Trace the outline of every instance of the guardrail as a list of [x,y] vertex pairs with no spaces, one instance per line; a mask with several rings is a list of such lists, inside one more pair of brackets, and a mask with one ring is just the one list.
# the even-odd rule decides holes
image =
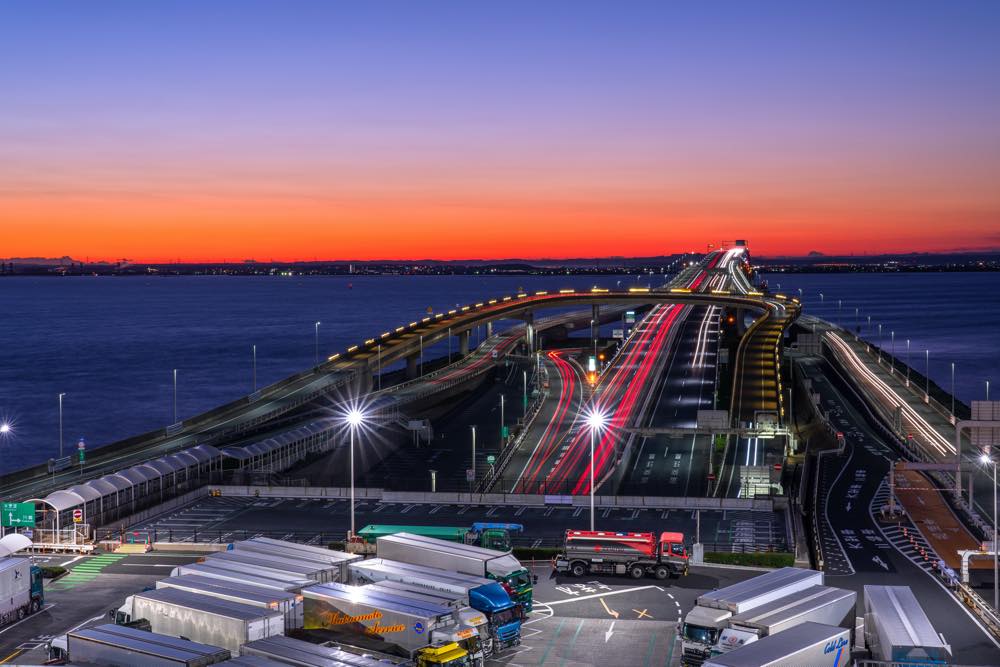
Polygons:
[[971,609],[995,637],[1000,639],[1000,616],[997,611],[972,589],[966,584],[959,584],[956,593],[959,598],[965,605]]

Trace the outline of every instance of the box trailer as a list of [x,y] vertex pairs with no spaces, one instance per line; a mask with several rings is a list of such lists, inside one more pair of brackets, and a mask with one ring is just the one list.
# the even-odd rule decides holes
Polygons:
[[109,624],[70,632],[65,637],[65,655],[53,650],[50,644],[50,659],[70,660],[74,665],[97,665],[115,667],[199,667],[223,663],[231,657],[230,650],[166,635]]
[[509,595],[498,582],[485,578],[428,567],[378,558],[373,558],[350,565],[351,583],[364,584],[391,581],[415,585],[454,596],[466,606],[485,614],[488,625],[488,636],[482,637],[484,653],[488,655],[520,642],[521,632],[521,614],[517,604],[512,601]]
[[281,612],[275,609],[266,609],[172,588],[162,588],[128,596],[121,607],[112,611],[116,623],[122,625],[142,618],[148,621],[153,632],[184,638],[229,649],[235,655],[239,655],[240,646],[249,641],[283,633],[284,627],[284,618]]
[[257,656],[273,660],[285,665],[292,665],[300,667],[385,667],[385,662],[378,659],[353,653],[337,648],[324,646],[284,636],[276,636],[247,643],[243,648],[243,656]]
[[203,576],[224,581],[243,582],[261,587],[290,592],[297,592],[306,587],[316,585],[318,581],[297,575],[258,568],[251,565],[236,563],[222,563],[203,562],[177,566],[171,572],[172,577],[191,575]]
[[36,612],[44,606],[44,593],[41,569],[33,564],[26,558],[17,558],[8,556],[0,559],[0,627],[24,618],[28,615]]
[[797,626],[794,630],[773,635],[710,659],[703,667],[846,667],[851,664],[850,629],[809,622]]
[[813,622],[846,628],[853,631],[856,618],[857,593],[849,590],[824,586],[814,586],[731,617],[728,622],[728,627],[722,631],[713,654],[724,653],[767,636],[793,628],[805,622]]
[[873,659],[901,664],[945,664],[951,660],[951,649],[936,631],[909,587],[865,585],[864,590],[864,631],[866,645]]
[[278,662],[270,659],[257,656],[241,656],[231,659],[223,663],[224,667],[287,667],[287,663]]
[[247,552],[294,558],[307,562],[322,563],[337,569],[339,575],[334,580],[346,584],[347,576],[347,567],[352,563],[362,559],[359,555],[286,541],[260,537],[233,543],[233,550],[237,552]]
[[440,632],[434,639],[455,642],[469,653],[471,664],[480,667],[485,663],[487,642],[491,651],[493,649],[488,622],[485,615],[464,603],[460,598],[450,594],[432,590],[412,584],[392,581],[384,581],[378,583],[365,585],[367,590],[384,592],[389,594],[448,607],[455,611],[457,623],[449,630]]
[[773,601],[814,586],[823,585],[823,572],[791,567],[786,567],[698,596],[696,606],[686,615],[682,628],[682,662],[686,665],[700,665],[709,657],[732,616],[746,612]]
[[451,633],[457,624],[455,611],[449,607],[372,589],[367,586],[353,586],[336,583],[328,583],[304,589],[305,617],[305,630],[316,630],[331,634],[349,644],[370,645],[378,651],[416,660],[419,665],[460,665],[464,667],[469,664],[468,653],[456,644],[450,642],[440,643],[435,641],[435,633]]
[[283,614],[285,622],[285,630],[301,629],[303,621],[303,607],[301,594],[267,588],[245,583],[227,581],[196,575],[184,575],[177,577],[170,577],[156,581],[156,588],[173,588],[268,609],[277,609]]
[[334,581],[340,576],[340,567],[329,563],[304,560],[294,557],[243,551],[225,551],[213,553],[206,557],[205,562],[243,563],[316,580],[322,583]]
[[380,558],[447,570],[497,580],[507,589],[513,599],[524,607],[525,611],[531,611],[533,577],[510,552],[501,552],[470,545],[461,544],[405,533],[377,537],[377,554]]

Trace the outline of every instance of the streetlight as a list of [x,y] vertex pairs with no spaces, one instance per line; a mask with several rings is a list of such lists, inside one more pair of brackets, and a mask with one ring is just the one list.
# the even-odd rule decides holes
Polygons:
[[998,545],[997,500],[997,468],[996,463],[986,452],[980,457],[980,461],[984,464],[991,464],[993,472],[993,527],[994,577],[994,609],[1000,609],[1000,576],[1000,567],[998,567]]
[[177,369],[173,369],[173,424],[177,424]]
[[594,505],[595,483],[595,441],[597,432],[603,428],[606,422],[605,414],[595,410],[586,416],[586,422],[590,430],[590,457],[591,461],[590,466],[590,530],[595,531],[595,509]]
[[472,463],[471,465],[473,482],[475,479],[475,475],[476,471],[475,467],[476,455],[476,425],[471,426]]
[[419,361],[420,365],[419,376],[422,377],[423,373],[423,363],[424,365],[423,356],[423,335],[419,335]]
[[314,325],[315,335],[315,365],[319,366],[319,328],[321,324],[321,321],[316,321]]
[[989,399],[989,386],[990,382],[988,379],[985,381],[986,391],[986,400],[988,403]]
[[858,341],[860,332],[859,317],[859,307],[855,307],[855,337]]
[[257,384],[256,361],[256,345],[252,343],[251,347],[252,353],[252,380],[253,392],[257,392]]
[[955,417],[955,363],[951,361],[951,408],[952,420],[954,423]]
[[0,425],[0,436],[5,436],[9,435],[12,431],[12,427],[10,423],[6,422],[2,422]]
[[891,331],[891,366],[890,370],[891,374],[894,374],[894,369],[896,361],[895,355],[894,342],[894,331]]
[[882,358],[882,348],[883,344],[882,331],[882,326],[881,322],[878,326],[878,350],[879,348],[878,357],[878,363],[881,364]]
[[350,538],[355,534],[355,487],[354,454],[355,430],[365,422],[366,416],[362,411],[357,408],[351,408],[347,414],[345,419],[349,427],[350,435],[350,452],[349,456],[350,478]]
[[910,369],[910,339],[906,339],[906,379],[905,383],[908,388],[911,381],[909,381]]
[[64,392],[58,394],[59,416],[59,446],[60,458],[63,458],[63,398],[66,394]]
[[925,400],[929,402],[929,349],[925,349]]
[[500,437],[501,447],[504,443],[503,436],[504,425],[505,423],[504,416],[504,412],[505,398],[503,394],[500,394]]
[[527,393],[527,372],[525,369],[523,372],[523,412],[522,416],[525,417],[527,409],[528,402]]

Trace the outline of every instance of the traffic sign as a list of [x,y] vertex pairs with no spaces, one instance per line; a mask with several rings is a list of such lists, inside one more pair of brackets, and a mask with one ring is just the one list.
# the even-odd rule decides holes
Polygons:
[[495,456],[493,455],[488,455],[487,458],[487,463],[490,465],[494,465],[496,460]]
[[83,519],[83,511],[80,509],[73,509],[73,523],[82,523]]
[[466,480],[469,482],[473,482],[475,479],[475,470],[471,468],[467,469],[466,470]]
[[7,527],[35,526],[35,503],[3,502],[0,508],[0,514],[2,514],[2,526]]
[[84,439],[81,437],[77,445],[78,454],[79,462],[82,465],[85,459],[85,453],[86,445]]
[[502,437],[505,439],[509,437],[509,427],[505,425],[502,429]]

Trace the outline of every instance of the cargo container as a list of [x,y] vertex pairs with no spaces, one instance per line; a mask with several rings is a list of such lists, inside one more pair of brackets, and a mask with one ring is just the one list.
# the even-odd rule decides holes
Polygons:
[[762,605],[754,609],[732,616],[728,622],[728,627],[722,630],[719,640],[713,650],[713,655],[726,652],[757,640],[795,627],[805,622],[813,622],[846,628],[852,631],[855,625],[857,593],[849,590],[823,586],[814,586]]
[[215,563],[242,563],[289,574],[305,578],[314,579],[322,583],[336,581],[340,576],[341,569],[339,565],[324,562],[304,560],[294,557],[243,551],[226,551],[209,554],[204,562]]
[[235,655],[239,655],[240,646],[248,641],[283,633],[284,619],[281,612],[248,605],[190,592],[168,588],[139,593],[129,596],[121,607],[111,612],[116,624],[125,624],[137,619],[147,619],[153,632],[184,638],[229,649]]
[[26,558],[7,557],[0,558],[0,627],[24,618],[28,615],[36,612],[44,606],[44,593],[41,569],[33,564]]
[[476,522],[467,527],[391,525],[375,524],[366,526],[357,533],[358,538],[369,544],[375,544],[378,537],[401,533],[406,533],[477,546],[506,552],[512,549],[511,533],[523,532],[523,524],[508,523]]
[[951,649],[936,631],[909,587],[865,585],[864,590],[864,630],[866,646],[873,659],[902,665],[911,664],[917,665],[946,664],[951,660]]
[[538,579],[530,574],[511,553],[491,550],[469,545],[465,545],[404,533],[400,533],[377,538],[377,554],[380,558],[447,570],[497,580],[504,586],[514,601],[520,603],[526,612],[531,611],[532,595],[532,583]]
[[75,665],[95,665],[115,667],[200,667],[222,663],[232,657],[229,650],[174,637],[110,624],[74,631],[53,640],[49,645],[49,660],[69,660]]
[[227,581],[196,575],[184,575],[177,577],[170,577],[156,581],[156,588],[173,588],[268,609],[277,609],[283,614],[286,630],[301,629],[303,622],[303,607],[301,594],[261,587],[246,583]]
[[488,622],[488,635],[482,638],[484,653],[488,656],[506,647],[520,643],[521,631],[521,614],[518,606],[498,582],[485,578],[428,567],[378,558],[373,558],[350,565],[351,583],[364,584],[391,581],[416,585],[458,597],[463,604],[485,614]]
[[297,592],[306,587],[319,584],[315,579],[303,578],[297,575],[258,568],[250,565],[240,563],[202,562],[175,567],[171,572],[171,576],[195,575],[208,577],[224,581],[242,582],[266,588],[291,592]]
[[302,667],[385,667],[386,663],[381,660],[356,654],[337,648],[323,646],[284,636],[276,636],[247,643],[243,648],[243,656],[258,656],[276,661],[285,665],[292,665]]
[[686,614],[682,628],[682,662],[686,665],[700,665],[711,655],[731,617],[751,610],[768,603],[814,586],[823,585],[823,572],[791,567],[785,567],[702,595],[697,598],[695,607]]
[[562,553],[556,556],[555,567],[558,572],[581,576],[592,574],[628,575],[636,580],[649,574],[660,580],[688,573],[688,558],[682,533],[674,532],[651,533],[566,530]]
[[442,630],[431,638],[435,640],[455,642],[467,651],[470,657],[470,664],[480,667],[484,664],[486,655],[484,637],[489,640],[490,632],[486,616],[481,612],[474,610],[454,595],[432,590],[412,584],[392,581],[384,581],[364,586],[369,591],[377,591],[433,604],[438,604],[453,609],[456,615],[457,623],[448,630]]
[[240,656],[231,659],[223,663],[224,667],[287,667],[288,663],[284,663],[257,656]]
[[711,658],[703,667],[848,667],[851,663],[850,629],[810,622],[806,622],[796,627],[793,631],[778,633],[721,655]]
[[273,556],[291,558],[310,563],[324,564],[328,567],[336,568],[338,575],[332,580],[346,583],[347,575],[347,567],[350,563],[360,560],[360,556],[339,551],[268,538],[258,537],[233,543],[233,550],[238,553],[243,552],[256,553]]
[[374,644],[374,650],[415,660],[420,665],[447,665],[451,667],[467,667],[469,663],[468,652],[452,642],[438,643],[433,640],[436,632],[451,632],[457,623],[455,611],[449,607],[371,589],[366,586],[353,586],[336,583],[329,583],[303,589],[305,608],[305,628],[333,634],[345,643],[363,646]]

